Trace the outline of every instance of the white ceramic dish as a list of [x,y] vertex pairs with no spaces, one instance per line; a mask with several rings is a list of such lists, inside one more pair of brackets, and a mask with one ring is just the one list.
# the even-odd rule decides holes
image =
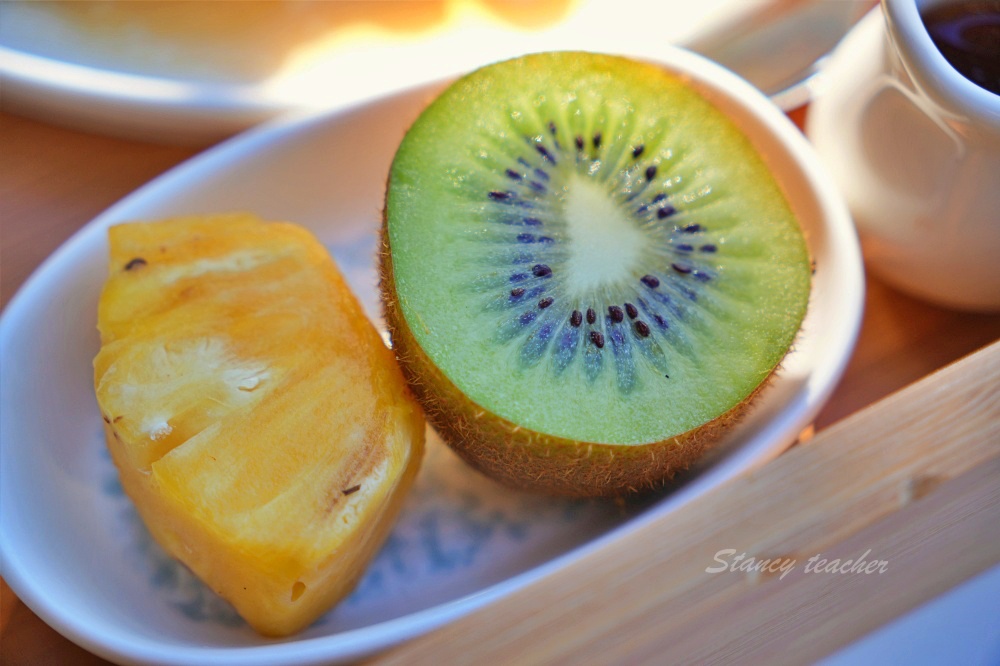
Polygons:
[[791,444],[828,398],[850,355],[861,318],[863,281],[859,247],[845,208],[800,132],[756,90],[724,69],[688,52],[667,50],[663,65],[684,71],[744,128],[772,164],[801,219],[817,264],[809,311],[800,339],[757,408],[711,458],[656,501],[624,512],[608,503],[542,499],[498,488],[464,467],[432,436],[426,461],[398,525],[355,593],[301,635],[283,641],[263,640],[153,545],[120,488],[102,442],[100,417],[93,394],[91,361],[99,346],[95,325],[97,300],[106,272],[106,228],[119,221],[245,208],[270,219],[290,219],[310,227],[331,250],[375,321],[378,317],[373,254],[385,173],[402,133],[438,86],[425,86],[332,114],[308,115],[267,125],[212,149],[145,186],[87,225],[45,262],[10,303],[0,323],[0,411],[0,534],[2,574],[19,596],[50,625],[79,644],[113,661],[164,664],[317,664],[357,658],[434,628],[522,587],[662,513],[670,512],[728,479],[766,462]]

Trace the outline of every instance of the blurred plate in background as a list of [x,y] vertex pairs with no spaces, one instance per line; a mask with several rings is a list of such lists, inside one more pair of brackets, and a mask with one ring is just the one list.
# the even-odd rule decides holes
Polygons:
[[[809,7],[834,7],[838,18],[857,2],[816,2],[812,0],[662,0],[540,0],[532,2],[454,0],[317,2],[289,0],[226,2],[2,2],[0,26],[0,103],[5,110],[91,131],[163,142],[204,143],[215,141],[287,111],[340,108],[398,90],[466,72],[482,64],[533,51],[563,49],[605,51],[656,59],[668,44],[693,45],[701,52],[725,46],[718,57],[731,67],[763,53],[759,41],[749,45],[732,39],[732,32],[751,30],[766,36],[766,52],[773,56],[755,66],[767,82],[787,75],[775,70],[775,64],[816,57],[801,51],[775,59],[774,35],[765,27],[775,15],[792,18],[780,30],[792,34],[801,26],[797,16],[817,17]],[[829,26],[829,11],[822,11],[819,21]]]

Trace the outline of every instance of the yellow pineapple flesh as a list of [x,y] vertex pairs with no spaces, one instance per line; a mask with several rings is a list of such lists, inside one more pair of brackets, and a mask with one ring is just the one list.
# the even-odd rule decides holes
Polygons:
[[103,346],[94,361],[96,394],[105,422],[107,441],[124,487],[155,539],[230,603],[259,633],[281,637],[304,628],[351,590],[390,529],[419,465],[424,443],[424,422],[395,362],[322,245],[296,224],[262,222],[251,215],[231,214],[119,225],[110,229],[110,273],[100,299],[98,323]]

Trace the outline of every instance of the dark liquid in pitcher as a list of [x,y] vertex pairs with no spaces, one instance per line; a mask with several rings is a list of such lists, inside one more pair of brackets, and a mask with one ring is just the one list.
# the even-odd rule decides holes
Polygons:
[[954,68],[971,81],[1000,96],[1000,0],[972,0],[931,7],[922,13],[922,19],[935,45]]

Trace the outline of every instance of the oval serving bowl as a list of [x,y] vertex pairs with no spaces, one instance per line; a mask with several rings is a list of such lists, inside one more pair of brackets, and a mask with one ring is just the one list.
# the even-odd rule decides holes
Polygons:
[[641,525],[646,519],[676,509],[728,479],[762,465],[788,447],[816,415],[842,374],[857,335],[863,302],[863,276],[857,240],[846,209],[801,133],[759,92],[726,70],[687,51],[666,48],[657,63],[684,74],[743,128],[776,173],[802,223],[816,266],[809,309],[800,337],[758,406],[708,458],[656,499],[622,511],[611,503],[549,499],[502,489],[468,469],[431,434],[425,463],[394,532],[354,593],[303,633],[278,642],[257,636],[223,602],[162,553],[148,535],[121,489],[104,447],[90,364],[97,350],[96,303],[106,274],[106,228],[121,221],[245,209],[266,218],[291,220],[309,226],[330,249],[373,320],[380,324],[374,257],[380,207],[388,166],[406,128],[442,85],[423,86],[334,113],[302,115],[266,125],[213,148],[146,185],[85,226],[42,265],[11,302],[0,321],[0,412],[0,549],[3,576],[24,602],[61,634],[107,659],[127,663],[188,664],[319,664],[358,658],[438,627],[531,582]]

